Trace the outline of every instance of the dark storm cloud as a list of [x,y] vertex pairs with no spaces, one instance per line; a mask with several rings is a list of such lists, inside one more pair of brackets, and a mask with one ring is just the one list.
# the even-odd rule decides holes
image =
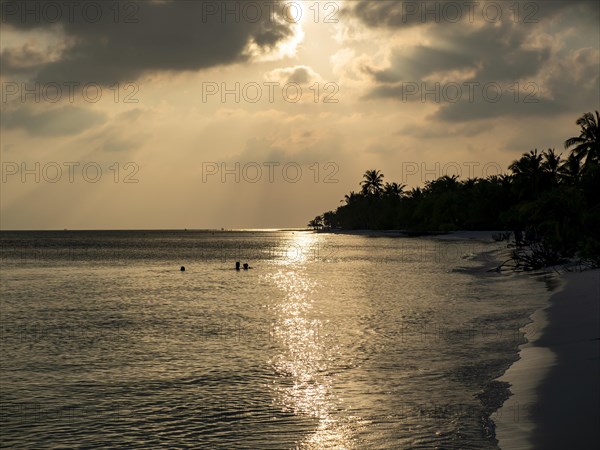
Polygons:
[[42,51],[33,47],[31,44],[28,43],[18,48],[8,48],[3,51],[0,56],[2,64],[3,72],[7,70],[13,73],[21,73],[26,74],[50,62],[49,55],[53,52],[51,48],[47,48],[46,51]]
[[475,66],[476,60],[473,56],[451,48],[436,48],[419,45],[408,51],[398,51],[393,55],[390,67],[380,70],[374,70],[367,67],[366,70],[373,75],[376,81],[380,83],[394,83],[405,80],[419,80],[428,75],[440,70],[447,70],[462,69]]
[[579,114],[596,109],[600,101],[600,67],[599,52],[591,49],[582,49],[575,52],[572,58],[558,65],[542,83],[521,84],[518,98],[514,96],[514,91],[510,89],[503,89],[502,95],[496,100],[495,92],[490,92],[488,97],[472,104],[465,95],[459,102],[443,104],[434,115],[435,118],[448,122],[456,122],[486,119],[508,115],[517,117],[530,116],[545,116],[562,114],[568,112]]
[[[347,2],[343,11],[343,15],[357,18],[370,27],[388,27],[392,28],[422,25],[427,18],[435,22],[436,20],[435,16],[445,13],[449,16],[449,8],[442,8],[444,2],[434,1],[426,1],[414,2],[408,1],[386,0],[375,1],[371,0],[357,0],[359,1]],[[427,11],[435,11],[437,8],[438,12],[433,15],[423,15]],[[465,7],[466,17],[469,18],[469,9]]]
[[559,103],[550,99],[545,97],[533,96],[526,101],[522,100],[529,93],[521,93],[521,99],[516,102],[512,92],[505,91],[500,95],[495,93],[486,99],[481,99],[476,102],[471,102],[464,98],[457,102],[444,105],[432,116],[446,122],[462,122],[489,119],[504,116],[516,117],[537,116],[548,116],[565,112]]
[[375,0],[357,0],[346,3],[342,14],[348,17],[355,17],[368,26],[375,28],[405,28],[430,24],[449,24],[480,21],[494,22],[499,21],[510,21],[514,23],[531,24],[550,19],[569,10],[576,10],[580,16],[580,20],[590,25],[597,24],[598,11],[595,0],[581,0],[559,1],[552,0],[540,1],[521,0],[517,1],[474,1],[452,0],[428,1]]
[[[375,83],[366,98],[388,98],[407,103],[417,101],[440,104],[434,118],[450,122],[469,121],[511,115],[517,116],[552,115],[568,111],[580,111],[587,107],[593,109],[598,102],[598,82],[600,67],[598,48],[600,39],[597,24],[589,26],[598,16],[598,3],[584,2],[561,3],[521,2],[521,6],[535,3],[539,8],[536,22],[528,23],[504,20],[492,23],[481,19],[476,24],[460,23],[445,26],[418,21],[410,24],[427,26],[427,44],[393,48],[388,66],[384,68],[364,67]],[[363,22],[371,27],[394,28],[407,18],[393,19],[395,11],[404,11],[401,5],[392,6],[386,2],[359,2],[353,10]],[[461,86],[462,92],[456,100],[454,87],[444,96],[444,87],[454,83]],[[473,97],[467,94],[469,88],[464,84],[477,83]],[[511,5],[506,2],[496,2],[506,8]],[[496,93],[498,86],[502,91],[498,100]],[[491,90],[483,90],[490,85]]]
[[[25,30],[61,30],[68,45],[58,61],[38,65],[36,80],[41,82],[56,81],[98,82],[104,84],[134,80],[144,73],[155,71],[181,71],[196,70],[243,61],[248,57],[243,53],[250,42],[267,51],[293,34],[293,22],[282,17],[283,9],[272,2],[258,2],[260,9],[247,7],[242,1],[156,1],[134,2],[51,2],[60,5],[60,10],[44,10],[44,2],[24,1],[2,1],[2,25]],[[19,49],[11,49],[2,57],[3,73],[12,73],[21,67],[14,61]],[[97,8],[85,8],[92,4],[101,5],[101,16],[97,19]],[[71,9],[66,8],[69,3],[79,5]],[[119,15],[115,11],[115,5],[119,5]]]
[[[551,51],[547,48],[526,48],[529,36],[524,29],[516,28],[508,22],[497,26],[480,28],[472,31],[465,29],[444,29],[437,32],[437,46],[418,45],[408,50],[396,49],[389,67],[379,70],[368,68],[366,69],[378,83],[391,84],[403,81],[419,81],[436,73],[454,70],[473,71],[475,74],[470,81],[480,80],[513,81],[535,75],[543,64],[547,62]],[[375,91],[375,95],[387,96],[394,93],[394,88],[386,86]]]

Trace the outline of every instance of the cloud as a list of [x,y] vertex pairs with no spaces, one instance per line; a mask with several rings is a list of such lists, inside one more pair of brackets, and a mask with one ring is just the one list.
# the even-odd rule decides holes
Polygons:
[[550,57],[550,47],[532,48],[527,46],[530,35],[526,30],[509,23],[504,23],[499,26],[467,27],[460,29],[438,29],[434,34],[433,44],[421,44],[408,48],[396,48],[392,55],[390,65],[383,69],[367,68],[377,82],[383,84],[389,84],[405,81],[414,81],[418,82],[433,76],[439,78],[451,71],[462,71],[470,81],[483,80],[498,81],[514,81],[535,75]]
[[503,2],[487,1],[472,2],[438,1],[358,0],[344,3],[343,16],[356,18],[369,27],[394,29],[438,25],[444,26],[459,23],[469,23],[484,22],[491,23],[508,22],[519,23],[527,25],[549,20],[574,12],[579,22],[583,22],[588,26],[597,26],[598,7],[596,3],[586,0],[532,2],[528,1]]
[[52,46],[46,46],[46,48],[42,48],[35,42],[28,41],[20,47],[6,48],[0,54],[4,74],[8,71],[13,74],[26,73],[30,72],[36,68],[51,63],[59,58],[60,50]]
[[64,106],[39,112],[34,111],[31,107],[20,107],[16,109],[7,111],[3,111],[3,116],[2,127],[8,129],[22,129],[26,130],[28,134],[35,136],[53,136],[76,135],[105,122],[105,115],[99,112],[84,108],[73,106]]
[[296,83],[302,85],[309,85],[321,79],[321,76],[310,67],[301,65],[303,66],[296,66],[292,67],[275,69],[269,72],[264,77],[269,81],[279,82],[283,84],[290,83]]
[[[406,103],[417,102],[437,104],[437,110],[430,118],[450,122],[473,121],[506,116],[522,117],[529,116],[554,116],[569,111],[578,112],[594,108],[598,101],[600,54],[598,47],[598,29],[573,40],[574,23],[564,21],[564,15],[571,15],[572,11],[566,9],[564,4],[557,4],[551,7],[540,6],[540,21],[533,23],[517,23],[508,19],[492,23],[483,21],[442,26],[420,23],[428,29],[415,44],[391,47],[386,63],[377,65],[372,62],[363,65],[363,71],[371,77],[371,85],[364,99],[390,99]],[[358,6],[355,13],[365,15],[368,26],[389,28],[395,23],[389,18],[378,24],[373,18],[385,12],[393,16],[392,9],[400,7],[386,3]],[[598,9],[597,4],[575,2],[575,8],[579,13],[587,11],[594,17],[593,11]],[[589,18],[577,18],[584,28]]]
[[[535,76],[539,82],[520,85],[519,98],[515,97],[515,92],[504,89],[501,98],[497,101],[484,101],[469,103],[465,97],[460,102],[443,104],[432,117],[449,122],[486,119],[504,116],[522,117],[529,116],[557,116],[570,112],[577,114],[596,109],[600,101],[600,93],[598,89],[600,82],[600,50],[588,48],[574,50],[566,57],[552,61],[545,67],[540,67],[540,72]],[[545,69],[549,69],[546,74]]]
[[424,124],[410,124],[402,126],[396,134],[403,137],[413,137],[421,140],[426,139],[442,139],[466,137],[472,137],[489,132],[491,128],[485,128],[477,124],[470,123],[466,124],[454,124],[436,123],[434,127],[429,121]]
[[384,1],[359,0],[352,2],[347,2],[343,11],[343,15],[357,17],[365,24],[371,27],[409,27],[424,24],[420,12],[426,7],[439,7],[439,2],[426,1],[422,2]]
[[[250,57],[248,50],[268,52],[295,35],[295,24],[282,16],[284,8],[264,3],[254,3],[261,6],[260,10],[247,8],[242,1],[211,2],[201,1],[143,1],[122,3],[90,2],[101,7],[101,15],[98,21],[91,21],[93,11],[84,9],[89,2],[72,2],[78,5],[72,15],[65,8],[56,23],[52,23],[44,12],[43,1],[11,2],[11,9],[3,8],[2,25],[32,32],[60,27],[66,47],[58,60],[49,62],[41,60],[36,65],[36,82],[63,81],[95,82],[107,85],[122,81],[133,81],[147,73],[159,71],[192,71],[245,61]],[[8,74],[20,69],[19,59],[15,55],[24,53],[25,48],[7,48],[2,55],[3,71]],[[19,12],[26,9],[40,8],[42,20],[34,14],[22,16]],[[119,16],[115,16],[114,6],[124,9]],[[63,8],[70,2],[53,2]]]

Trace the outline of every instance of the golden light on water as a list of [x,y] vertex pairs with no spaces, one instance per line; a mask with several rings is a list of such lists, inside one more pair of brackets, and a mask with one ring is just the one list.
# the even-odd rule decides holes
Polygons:
[[281,347],[281,351],[269,362],[279,376],[273,383],[276,404],[284,411],[318,420],[317,429],[299,446],[303,448],[349,448],[351,440],[340,424],[336,417],[339,401],[332,390],[336,373],[332,370],[338,352],[336,342],[327,332],[327,323],[318,316],[318,287],[315,280],[311,278],[306,269],[306,263],[310,258],[310,251],[301,251],[311,249],[317,244],[319,236],[311,233],[299,233],[290,240],[290,246],[298,251],[289,253],[288,258],[284,258],[282,268],[271,277],[271,281],[278,287],[282,294],[273,306],[275,316],[274,339]]
[[[320,251],[323,245],[323,240],[321,236],[310,232],[294,232],[289,239],[282,243],[280,251],[277,253],[282,257],[276,259],[282,266],[292,266],[301,267],[309,261],[321,258]],[[288,290],[284,286],[280,286],[280,288]]]

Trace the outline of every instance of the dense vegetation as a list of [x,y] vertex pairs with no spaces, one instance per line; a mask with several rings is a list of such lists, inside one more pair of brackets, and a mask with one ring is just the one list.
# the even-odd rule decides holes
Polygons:
[[503,175],[461,180],[456,176],[444,176],[407,191],[402,184],[384,182],[384,174],[377,170],[365,171],[359,192],[350,192],[335,211],[329,211],[311,221],[308,225],[316,229],[371,230],[391,229],[418,232],[465,230],[509,230],[513,232],[517,246],[514,256],[530,268],[557,263],[574,256],[600,263],[600,153],[600,116],[597,112],[585,114],[575,122],[580,128],[580,134],[565,141],[564,147],[570,151],[566,157],[552,149],[540,152],[536,149],[524,154],[508,167],[509,173]]

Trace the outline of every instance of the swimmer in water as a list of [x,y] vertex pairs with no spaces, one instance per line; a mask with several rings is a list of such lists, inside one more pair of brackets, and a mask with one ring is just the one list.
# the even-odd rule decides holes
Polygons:
[[249,267],[248,263],[244,263],[243,265],[243,269],[246,270],[250,269],[249,268]]
[[180,271],[183,272],[186,270],[185,267],[186,266],[181,266]]
[[240,263],[238,260],[235,265],[235,270],[239,271],[240,269]]

